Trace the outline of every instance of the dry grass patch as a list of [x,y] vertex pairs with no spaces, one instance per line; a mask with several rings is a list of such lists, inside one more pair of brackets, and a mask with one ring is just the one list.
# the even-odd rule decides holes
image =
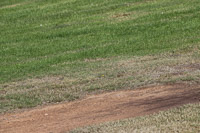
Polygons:
[[189,133],[200,132],[200,104],[189,104],[181,107],[180,107],[166,111],[161,111],[160,113],[151,115],[133,118],[122,120],[111,122],[103,123],[103,124],[86,127],[77,129],[73,131],[70,132],[73,133],[147,133],[145,132],[152,133],[161,133],[159,132],[165,133],[178,132],[185,133]]
[[[143,86],[150,85],[162,84],[170,82],[188,82],[196,84],[200,84],[200,62],[198,54],[188,53],[189,54],[175,55],[177,56],[168,54],[157,56],[131,57],[116,57],[105,59],[100,58],[95,60],[91,59],[86,60],[72,63],[59,64],[55,67],[63,71],[59,74],[54,75],[54,74],[47,76],[38,78],[34,78],[21,81],[6,83],[0,85],[0,104],[0,113],[11,109],[31,107],[41,104],[53,103],[57,102],[74,100],[78,98],[82,98],[89,94],[101,93],[105,91],[110,91],[122,89],[132,89]],[[23,100],[22,104],[19,102]]]

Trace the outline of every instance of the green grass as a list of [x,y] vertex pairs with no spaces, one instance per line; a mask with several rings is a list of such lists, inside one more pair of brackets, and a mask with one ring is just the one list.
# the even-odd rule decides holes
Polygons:
[[0,3],[0,103],[0,112],[21,108],[34,107],[38,105],[66,101],[71,101],[89,94],[122,89],[132,89],[141,86],[170,82],[186,82],[199,83],[200,75],[199,71],[200,57],[200,19],[199,15],[200,11],[200,0],[194,0],[108,0],[95,1],[87,0],[5,0],[1,0]]
[[139,117],[122,120],[111,122],[109,122],[97,125],[76,129],[70,132],[73,133],[139,133],[143,132],[147,133],[161,133],[159,132],[166,133],[172,133],[176,132],[187,133],[195,133],[200,132],[200,114],[199,116],[200,110],[200,104],[189,104],[173,109],[171,109],[167,111],[163,111],[157,114],[150,115]]
[[[85,59],[108,58],[119,56],[142,56],[152,54],[157,54],[170,51],[175,51],[178,49],[187,49],[199,44],[200,40],[200,19],[199,15],[200,11],[200,1],[198,0],[148,0],[103,0],[99,1],[83,0],[48,0],[44,1],[38,0],[1,0],[0,3],[0,75],[0,83],[20,80],[50,74],[55,71],[59,73],[64,71],[57,69],[64,63],[77,62]],[[57,68],[53,66],[58,66]]]
[[[80,98],[82,98],[88,94],[98,93],[122,89],[131,89],[152,84],[159,84],[183,82],[195,84],[200,84],[200,5],[200,0],[96,0],[0,0],[0,108],[0,113],[17,109],[33,107],[40,105],[64,101],[71,101]],[[200,132],[199,126],[200,120],[199,116],[200,104],[189,105],[152,115],[113,122],[77,129],[71,132],[140,132]]]

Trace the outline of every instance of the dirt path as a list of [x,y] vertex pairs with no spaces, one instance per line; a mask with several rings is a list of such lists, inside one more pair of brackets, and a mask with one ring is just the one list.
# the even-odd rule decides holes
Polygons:
[[120,91],[102,94],[98,95],[90,96],[85,99],[73,102],[60,104],[37,108],[27,111],[9,114],[1,115],[0,118],[0,132],[3,133],[32,133],[30,132],[39,133],[56,133],[65,132],[77,127],[98,123],[114,120],[132,117],[142,115],[148,114],[180,105],[184,104],[189,103],[199,102],[200,98],[200,85],[174,84],[176,85],[169,85],[136,89],[137,90]]

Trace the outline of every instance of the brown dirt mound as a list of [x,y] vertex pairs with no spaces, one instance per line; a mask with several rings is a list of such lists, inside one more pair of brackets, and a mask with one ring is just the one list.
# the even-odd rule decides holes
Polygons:
[[199,102],[200,98],[200,85],[177,84],[173,85],[165,85],[153,87],[143,88],[132,90],[123,91],[119,91],[97,95],[87,97],[87,98],[82,100],[54,105],[43,107],[37,108],[30,110],[16,113],[6,114],[0,116],[0,132],[5,133],[29,133],[33,132],[42,133],[54,133],[65,132],[78,127],[83,126],[115,120],[132,117],[149,114],[163,110],[180,105],[190,103]]

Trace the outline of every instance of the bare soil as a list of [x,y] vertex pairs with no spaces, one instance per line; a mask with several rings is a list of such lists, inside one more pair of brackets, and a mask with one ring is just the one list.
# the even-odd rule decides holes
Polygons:
[[133,89],[135,90],[118,91],[96,95],[90,96],[84,99],[71,102],[63,103],[55,105],[45,106],[13,113],[8,113],[0,115],[0,132],[3,133],[59,133],[66,132],[78,127],[110,121],[144,115],[155,113],[164,110],[177,106],[189,103],[194,103],[200,101],[200,85],[178,84],[174,84],[172,85],[163,85],[143,88]]

